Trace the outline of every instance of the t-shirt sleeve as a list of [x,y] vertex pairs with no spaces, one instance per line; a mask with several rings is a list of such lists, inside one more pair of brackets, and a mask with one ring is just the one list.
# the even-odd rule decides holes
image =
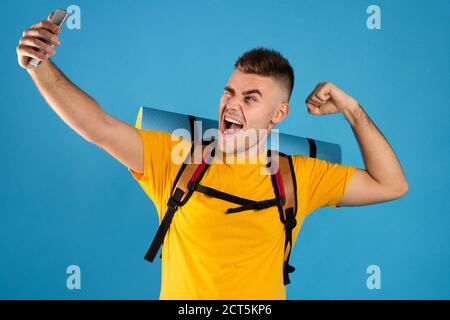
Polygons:
[[294,169],[296,174],[297,190],[297,196],[300,209],[303,213],[305,217],[315,210],[322,207],[329,206],[335,208],[339,208],[337,202],[342,198],[354,172],[357,167],[333,163],[323,160],[300,155],[292,156]]
[[155,204],[158,209],[163,201],[167,201],[171,190],[172,184],[176,175],[177,171],[181,166],[183,160],[180,156],[182,152],[175,155],[172,151],[180,144],[185,148],[187,141],[162,131],[147,130],[137,129],[140,135],[143,147],[144,173],[137,172],[130,168],[128,169],[134,178],[139,184],[145,192]]

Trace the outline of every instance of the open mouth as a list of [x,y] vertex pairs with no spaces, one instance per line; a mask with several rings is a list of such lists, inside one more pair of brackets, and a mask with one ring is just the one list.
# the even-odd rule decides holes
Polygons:
[[244,123],[234,118],[228,116],[224,116],[223,118],[222,125],[222,132],[225,134],[234,134],[243,129],[244,127]]

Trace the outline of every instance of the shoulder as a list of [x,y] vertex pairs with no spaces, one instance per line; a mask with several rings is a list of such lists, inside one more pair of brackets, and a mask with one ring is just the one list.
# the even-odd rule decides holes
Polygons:
[[291,155],[292,162],[295,170],[300,170],[309,169],[313,168],[316,163],[321,161],[325,161],[319,159],[297,154],[298,155]]
[[185,147],[191,147],[191,141],[187,139],[182,136],[170,133],[164,131],[160,131],[144,129],[137,129],[142,138],[146,142],[150,142],[154,148],[156,146],[153,144],[162,144],[168,147],[180,146]]

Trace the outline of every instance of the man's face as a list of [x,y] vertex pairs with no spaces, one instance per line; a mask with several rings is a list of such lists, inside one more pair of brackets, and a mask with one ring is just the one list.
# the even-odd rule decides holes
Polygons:
[[220,102],[219,115],[219,148],[227,153],[235,153],[244,151],[261,142],[261,138],[265,139],[264,135],[256,140],[248,137],[258,136],[259,132],[267,135],[273,127],[284,119],[287,114],[289,108],[286,91],[280,85],[277,81],[270,77],[245,73],[235,69],[224,89],[224,92]]

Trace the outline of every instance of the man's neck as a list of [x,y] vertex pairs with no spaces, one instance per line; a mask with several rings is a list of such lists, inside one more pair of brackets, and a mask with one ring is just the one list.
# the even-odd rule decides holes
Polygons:
[[264,141],[258,143],[260,144],[256,144],[247,149],[242,150],[237,152],[230,152],[228,153],[218,148],[218,152],[215,157],[219,163],[232,164],[267,164],[267,149],[265,145]]

